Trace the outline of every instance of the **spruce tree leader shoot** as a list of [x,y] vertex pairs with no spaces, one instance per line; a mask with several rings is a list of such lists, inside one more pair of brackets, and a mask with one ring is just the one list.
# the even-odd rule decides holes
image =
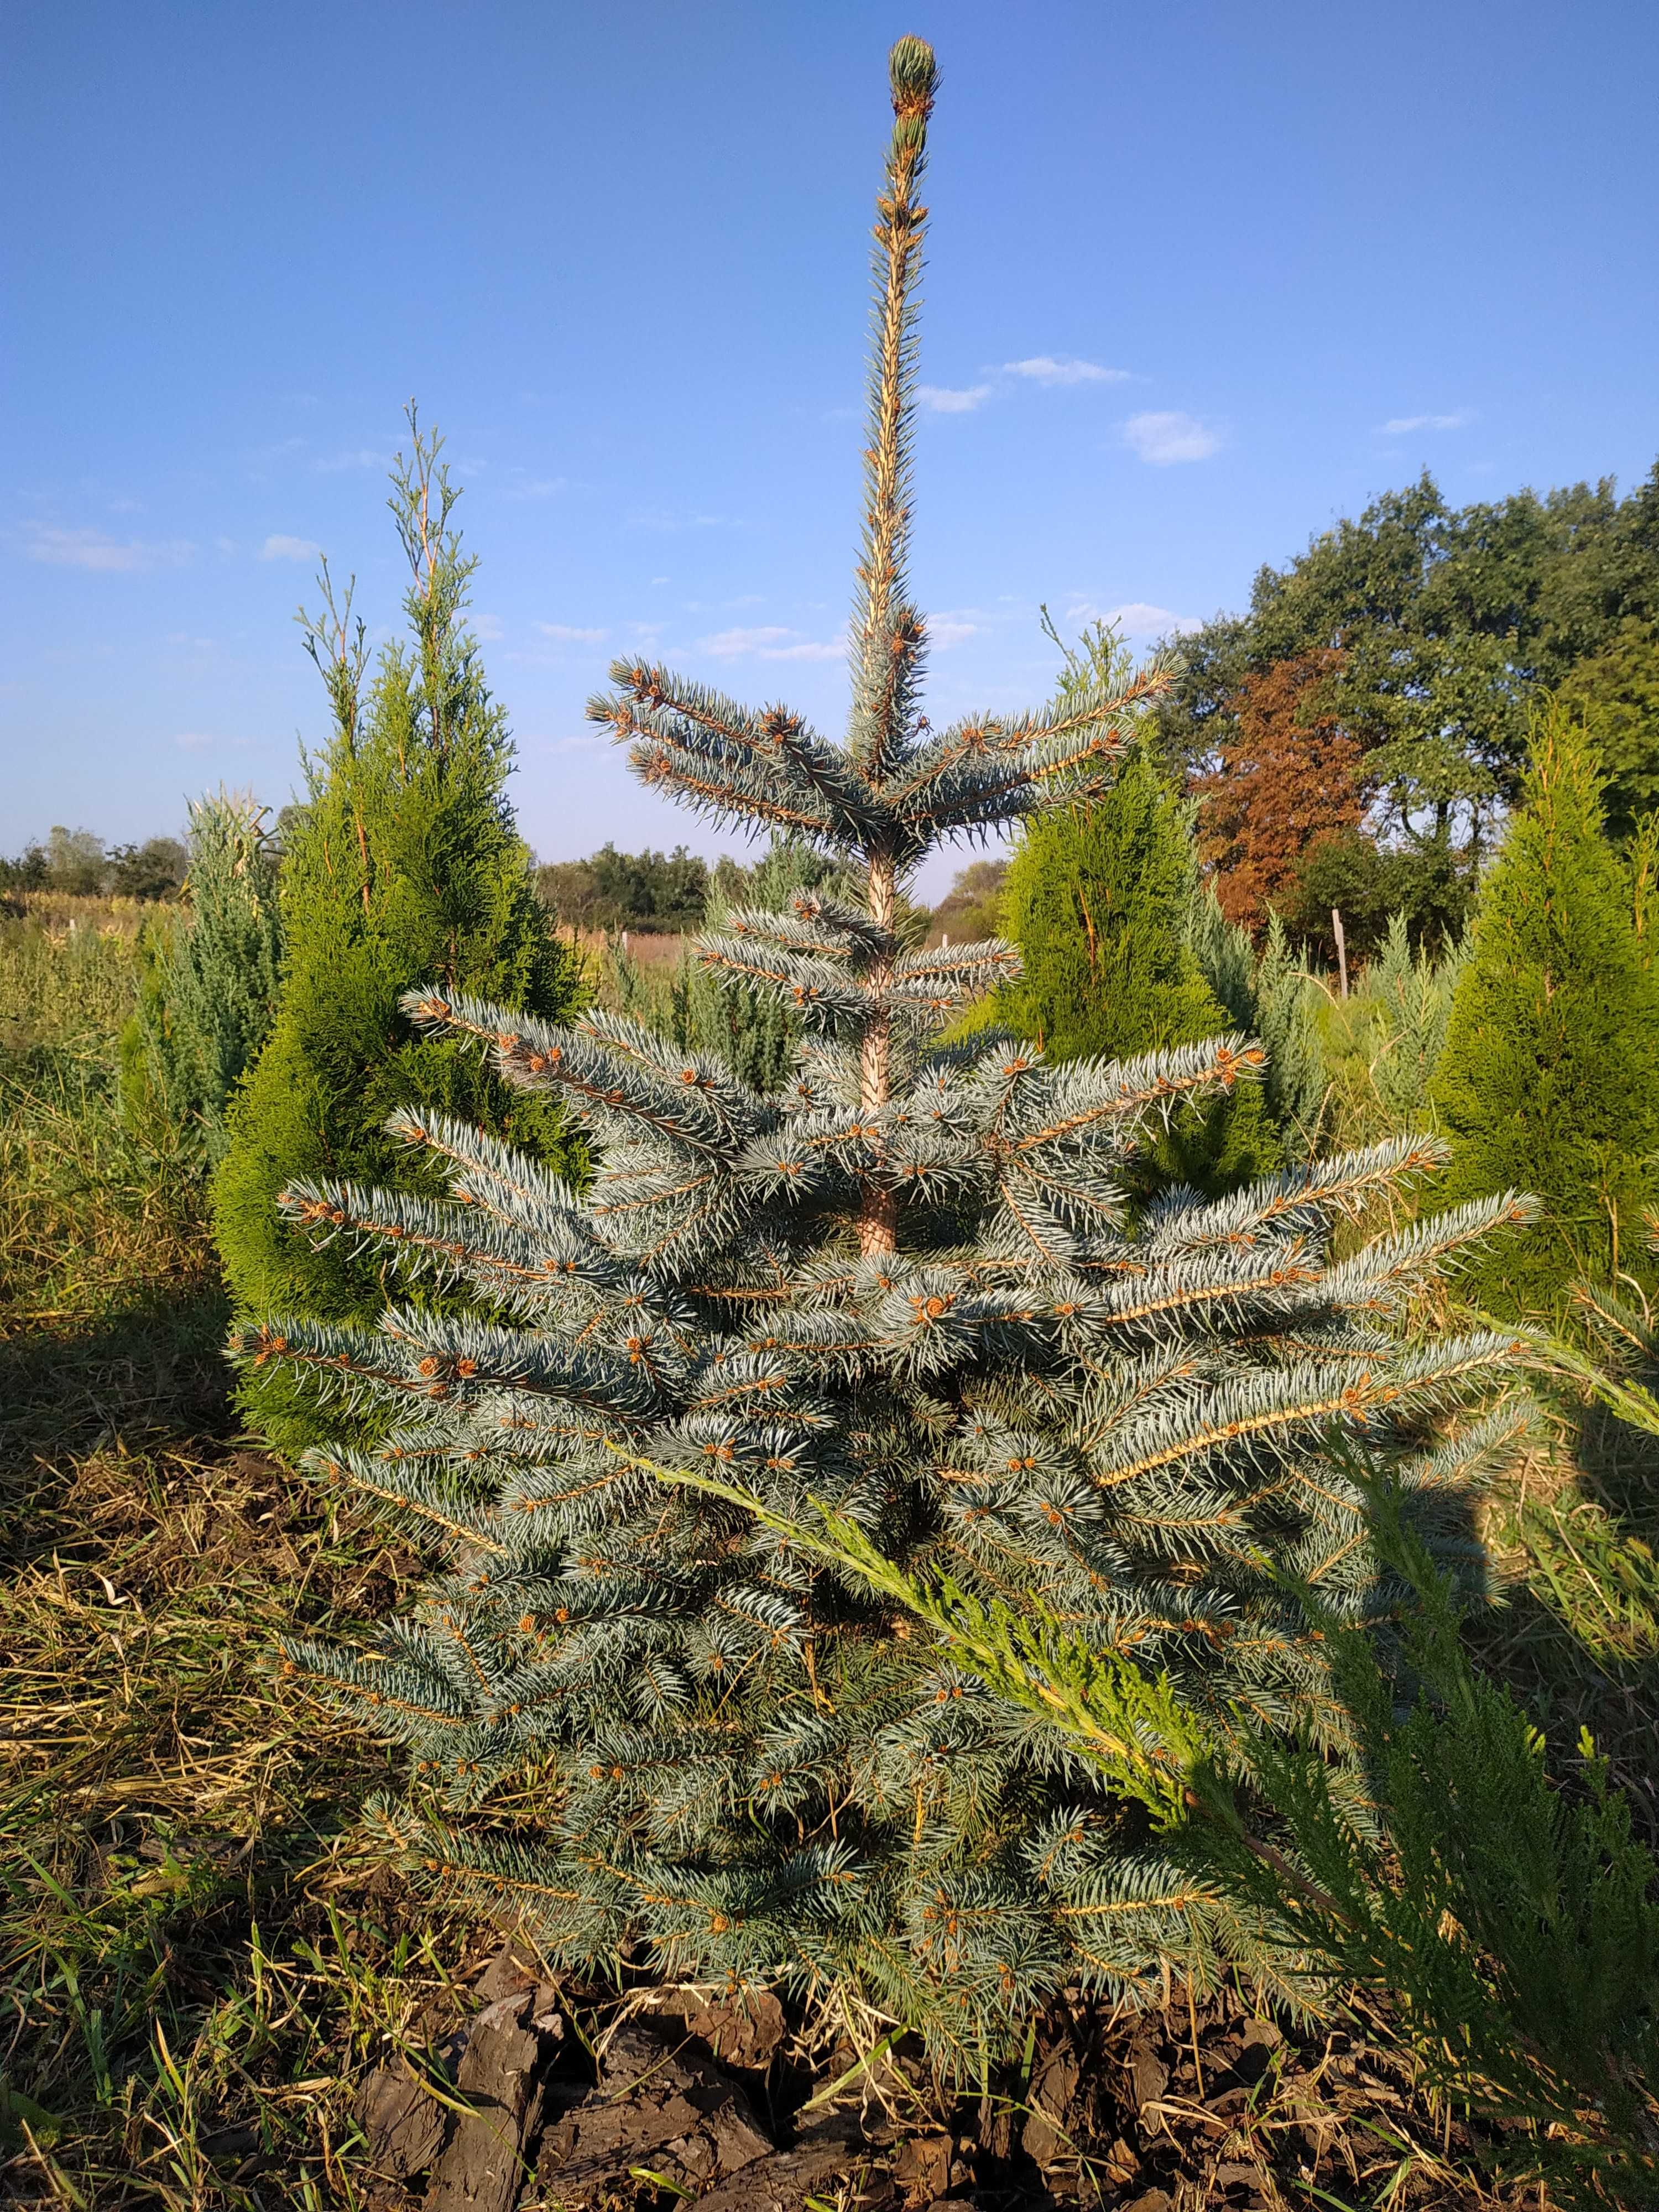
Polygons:
[[1158,2002],[1172,1970],[1204,1982],[1233,1959],[1273,1976],[1260,1924],[1163,1852],[1143,1802],[969,1673],[884,1599],[732,1498],[659,1474],[713,1474],[793,1525],[829,1506],[906,1573],[945,1571],[976,1600],[1037,1608],[1159,1681],[1141,1750],[1158,1758],[1157,1713],[1179,1711],[1224,1742],[1239,1711],[1306,1727],[1340,1756],[1343,1726],[1322,1651],[1267,1561],[1314,1583],[1344,1620],[1370,1620],[1397,1595],[1368,1547],[1361,1496],[1320,1446],[1334,1425],[1398,1471],[1421,1528],[1462,1544],[1462,1492],[1503,1432],[1476,1425],[1425,1455],[1419,1424],[1508,1370],[1508,1340],[1483,1334],[1410,1350],[1389,1325],[1401,1299],[1451,1249],[1516,1209],[1502,1197],[1330,1261],[1331,1226],[1435,1160],[1433,1146],[1404,1141],[1261,1182],[1215,1203],[1182,1188],[1132,1218],[1123,1189],[1139,1147],[1184,1100],[1219,1097],[1261,1074],[1260,1049],[1227,1034],[1128,1059],[1048,1063],[1036,1048],[936,1042],[963,1006],[1018,971],[1006,943],[908,949],[895,926],[906,880],[937,843],[1108,791],[1152,675],[1080,690],[1058,711],[928,728],[920,711],[925,626],[906,589],[922,161],[936,75],[930,49],[907,37],[890,56],[896,122],[875,229],[876,315],[848,740],[830,744],[781,706],[754,712],[646,661],[621,661],[592,714],[627,742],[642,780],[727,823],[782,830],[860,868],[861,903],[802,890],[785,913],[738,908],[700,944],[709,967],[779,1000],[807,1031],[787,1085],[771,1097],[628,1020],[596,1012],[566,1028],[433,984],[405,1002],[434,1041],[476,1047],[532,1101],[568,1103],[598,1138],[600,1173],[580,1199],[520,1151],[428,1106],[398,1110],[398,1137],[451,1179],[447,1200],[319,1176],[285,1184],[284,1218],[324,1243],[481,1292],[491,1316],[394,1304],[374,1329],[272,1316],[237,1340],[254,1372],[289,1374],[392,1422],[378,1444],[313,1454],[319,1483],[447,1557],[418,1609],[370,1650],[290,1644],[290,1681],[413,1751],[416,1802],[380,1813],[389,1849],[530,1920],[552,1958],[859,1997],[927,2033],[942,2061],[976,2071],[1044,1994],[1071,1982]]

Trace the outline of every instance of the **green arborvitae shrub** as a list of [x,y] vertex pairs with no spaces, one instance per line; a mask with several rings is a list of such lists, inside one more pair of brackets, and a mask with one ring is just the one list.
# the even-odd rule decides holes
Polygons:
[[[413,576],[405,603],[413,644],[386,648],[364,695],[364,632],[327,592],[327,616],[306,623],[306,641],[329,685],[337,729],[325,752],[307,763],[308,800],[289,827],[281,875],[284,963],[277,1020],[230,1115],[228,1148],[213,1181],[214,1225],[233,1299],[244,1315],[280,1310],[315,1321],[365,1319],[384,1303],[385,1271],[340,1243],[320,1247],[283,1218],[277,1200],[298,1179],[324,1175],[431,1192],[438,1178],[386,1133],[392,1109],[421,1106],[462,1116],[522,1146],[540,1170],[559,1175],[580,1169],[584,1157],[556,1102],[513,1090],[464,1048],[424,1033],[399,1010],[410,983],[435,977],[552,1018],[569,1012],[576,988],[574,957],[557,940],[532,885],[531,860],[503,794],[513,752],[502,709],[491,697],[463,617],[472,568],[450,522],[455,498],[435,439],[422,434],[411,410],[412,453],[393,469],[392,507]],[[316,1417],[281,1376],[249,1376],[244,1406],[252,1421],[288,1450],[317,1439]]]
[[188,908],[160,909],[141,932],[138,1002],[121,1040],[121,1099],[130,1127],[151,1128],[158,1115],[188,1139],[206,1164],[222,1156],[229,1105],[269,1032],[277,1001],[282,945],[276,859],[263,830],[263,810],[248,800],[222,792],[191,805],[186,860]]
[[1604,835],[1599,769],[1586,733],[1565,708],[1553,704],[1539,717],[1523,799],[1485,884],[1432,1087],[1433,1103],[1453,1149],[1445,1192],[1454,1204],[1512,1187],[1536,1196],[1538,1216],[1468,1263],[1465,1286],[1478,1304],[1503,1316],[1560,1315],[1576,1279],[1610,1284],[1624,1270],[1650,1279],[1642,1214],[1659,1196],[1659,985],[1636,933],[1630,873]]
[[[1001,895],[1003,923],[1021,958],[1021,979],[998,994],[996,1014],[1015,1034],[1035,1040],[1054,1061],[1084,1056],[1124,1058],[1217,1037],[1229,1030],[1231,1019],[1202,973],[1189,940],[1189,916],[1197,892],[1191,823],[1148,747],[1139,741],[1129,749],[1108,793],[1086,805],[1049,810],[1026,823]],[[1282,1157],[1257,1084],[1204,1107],[1182,1106],[1159,1134],[1147,1160],[1148,1188],[1174,1177],[1215,1192],[1279,1165]],[[1111,633],[1098,626],[1067,658],[1054,708],[1121,684],[1127,672]]]
[[1141,1139],[1170,1111],[1260,1076],[1261,1052],[1231,1034],[1132,1057],[1059,1062],[1008,1042],[934,1048],[956,1010],[1018,972],[1004,942],[906,950],[896,925],[902,885],[939,841],[1103,798],[1130,747],[1139,685],[1081,688],[1060,711],[927,726],[919,689],[927,627],[906,592],[921,168],[935,75],[930,50],[906,38],[890,58],[896,121],[876,231],[875,344],[850,730],[836,745],[780,707],[757,713],[646,661],[622,660],[592,714],[626,741],[644,783],[744,827],[783,824],[862,876],[856,906],[803,892],[786,913],[739,908],[702,943],[704,957],[801,1016],[808,1031],[788,1085],[772,1097],[615,1015],[558,1026],[430,986],[405,1002],[434,1041],[478,1049],[530,1099],[570,1102],[597,1136],[602,1170],[584,1197],[448,1111],[404,1106],[394,1126],[414,1155],[449,1174],[449,1197],[290,1177],[283,1216],[422,1280],[460,1279],[491,1303],[484,1313],[396,1304],[372,1329],[272,1315],[238,1336],[239,1356],[392,1419],[373,1448],[331,1447],[308,1462],[325,1491],[447,1555],[421,1606],[371,1650],[292,1644],[289,1680],[412,1752],[419,1802],[380,1811],[388,1848],[527,1918],[554,1959],[861,1996],[975,2071],[1043,1994],[1079,1983],[1155,2003],[1174,1970],[1204,1982],[1230,1958],[1273,1972],[1254,1925],[1161,1850],[1144,1807],[965,1672],[893,1605],[746,1509],[742,1492],[796,1523],[822,1498],[904,1570],[943,1569],[982,1601],[1045,1608],[1109,1653],[1137,1654],[1224,1739],[1241,1709],[1341,1742],[1322,1652],[1269,1561],[1314,1583],[1342,1620],[1371,1620],[1399,1595],[1367,1548],[1361,1494],[1322,1449],[1331,1429],[1365,1434],[1439,1541],[1468,1551],[1462,1495],[1491,1433],[1423,1459],[1419,1425],[1509,1370],[1510,1340],[1481,1334],[1412,1348],[1389,1317],[1445,1251],[1512,1211],[1501,1199],[1329,1261],[1333,1222],[1433,1161],[1434,1146],[1405,1143],[1269,1178],[1218,1202],[1177,1188],[1132,1218],[1123,1186]]
[[1645,964],[1651,968],[1659,948],[1659,811],[1651,811],[1638,820],[1627,848],[1626,859],[1630,874],[1632,916],[1640,954]]
[[1113,1058],[1194,1041],[1227,1030],[1227,1017],[1201,972],[1183,933],[1188,874],[1175,801],[1145,751],[1130,751],[1110,792],[1092,805],[1049,812],[1026,826],[1010,869],[1003,909],[1004,929],[1021,952],[1022,978],[1001,994],[1004,1014],[1054,1060],[1102,1054]]

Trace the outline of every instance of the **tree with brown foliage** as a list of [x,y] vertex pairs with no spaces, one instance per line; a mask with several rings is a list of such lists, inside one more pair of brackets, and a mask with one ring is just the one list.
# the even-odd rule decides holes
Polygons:
[[1320,838],[1358,826],[1364,805],[1360,745],[1325,704],[1322,689],[1343,665],[1340,649],[1312,651],[1245,677],[1232,702],[1235,724],[1220,747],[1219,767],[1194,782],[1200,799],[1200,858],[1213,871],[1218,896],[1226,919],[1256,931],[1264,927],[1270,909],[1285,908],[1293,898],[1305,856]]

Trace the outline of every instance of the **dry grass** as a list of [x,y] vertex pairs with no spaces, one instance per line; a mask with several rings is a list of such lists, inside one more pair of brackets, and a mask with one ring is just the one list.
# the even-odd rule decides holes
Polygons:
[[88,931],[99,934],[117,934],[130,940],[135,938],[146,915],[155,910],[152,903],[129,897],[82,895],[49,890],[13,891],[0,895],[0,916],[9,913],[54,935]]
[[[218,1352],[225,1316],[195,1190],[177,1160],[125,1131],[112,1101],[112,1044],[132,991],[131,946],[123,938],[0,923],[0,1650],[7,1670],[0,1729],[0,2200],[88,2209],[304,2207],[362,2202],[354,2089],[368,2064],[428,2043],[454,2015],[489,1932],[409,1894],[356,1839],[356,1812],[368,1793],[398,1781],[397,1762],[359,1735],[288,1701],[273,1678],[272,1642],[287,1627],[356,1637],[400,1602],[411,1560],[334,1519],[290,1473],[234,1435]],[[1526,1688],[1560,1753],[1589,1724],[1658,1833],[1653,1743],[1659,1712],[1659,1600],[1650,1472],[1628,1438],[1604,1427],[1538,1451],[1490,1514],[1490,1534],[1515,1575],[1508,1603],[1480,1628],[1488,1654]],[[1396,2081],[1358,2106],[1340,2069],[1342,2140],[1378,2149],[1321,2166],[1310,2205],[1485,2203],[1466,2174],[1455,2179]],[[1254,2159],[1310,2112],[1261,2094],[1233,2119],[1227,2155]]]
[[412,1905],[350,1841],[356,1805],[390,1777],[378,1748],[272,1693],[273,1638],[296,1621],[355,1634],[398,1598],[404,1562],[331,1522],[291,1474],[234,1437],[220,1351],[226,1316],[195,1187],[179,1160],[124,1129],[113,1100],[112,1044],[132,994],[131,943],[11,923],[0,930],[0,1618],[5,1692],[0,1731],[0,2201],[90,2207],[313,2206],[351,2197],[352,2090],[362,2058],[432,2007],[467,1951],[461,1926]]
[[24,1500],[31,1553],[16,1563],[0,1616],[8,1671],[0,1855],[9,1869],[5,1924],[14,2158],[0,2187],[43,2200],[187,2206],[257,2200],[229,2180],[225,2160],[276,2203],[313,2203],[349,2130],[354,2061],[415,2002],[399,1976],[421,1940],[387,1919],[400,1900],[345,1839],[362,1791],[388,1778],[371,1747],[284,1706],[270,1692],[273,1637],[295,1621],[355,1626],[396,1593],[398,1564],[331,1531],[280,1468],[255,1453],[175,1449],[137,1455],[113,1442]]
[[635,930],[621,933],[578,930],[562,926],[556,930],[557,936],[580,951],[589,963],[601,964],[617,949],[625,950],[628,957],[641,966],[676,967],[689,941],[683,933]]
[[1488,1503],[1482,1531],[1497,1571],[1500,1603],[1471,1624],[1471,1635],[1484,1662],[1502,1673],[1525,1699],[1548,1742],[1553,1766],[1565,1775],[1582,1764],[1581,1732],[1587,1732],[1630,1799],[1633,1817],[1651,1848],[1659,1848],[1659,1492],[1654,1447],[1608,1417],[1568,1408],[1547,1419],[1537,1443]]
[[[136,975],[135,933],[87,922],[50,927],[40,919],[6,919],[0,902],[0,1052],[9,1056],[33,1046],[82,1048],[102,1060],[132,1001]],[[111,902],[88,901],[82,904],[103,908]]]

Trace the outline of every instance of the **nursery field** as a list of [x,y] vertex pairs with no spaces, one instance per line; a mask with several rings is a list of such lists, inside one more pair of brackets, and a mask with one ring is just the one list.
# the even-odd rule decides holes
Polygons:
[[[982,24],[868,52],[873,222],[842,201],[856,10],[613,29],[611,11],[525,9],[331,33],[330,70],[264,10],[218,10],[174,52],[141,7],[91,43],[35,10],[31,146],[34,484],[8,538],[29,625],[15,663],[0,878],[0,2212],[1659,2212],[1659,474],[1619,251],[1626,134],[1606,127],[1631,40],[1397,40],[1382,63],[1254,25]],[[830,328],[860,252],[870,280],[862,416]],[[721,348],[640,340],[668,271]],[[848,597],[825,584],[842,465],[860,475]],[[1243,222],[1210,236],[1241,137],[1261,150]]]
[[[325,1505],[276,1458],[236,1432],[221,1352],[228,1311],[190,1176],[124,1123],[114,1103],[115,1042],[136,988],[133,946],[117,915],[64,903],[0,926],[0,1523],[3,1529],[3,1969],[8,2017],[0,2027],[0,2196],[20,2204],[185,2208],[410,2204],[365,2094],[419,2072],[464,2108],[467,2085],[445,2090],[441,2052],[482,2004],[535,1984],[537,1962],[502,1954],[508,1929],[410,1894],[359,1830],[363,1801],[399,1780],[399,1760],[283,1684],[274,1638],[295,1626],[349,1637],[397,1608],[419,1560]],[[731,2021],[707,2009],[711,1994],[564,1989],[556,2086],[611,2118],[592,2162],[626,2197],[527,2181],[520,2203],[895,2205],[1096,2203],[1141,2208],[1542,2204],[1486,2191],[1463,2116],[1417,2095],[1384,2020],[1356,2010],[1298,2038],[1226,1998],[1130,2020],[1059,2003],[1034,2027],[1023,2065],[968,2100],[936,2093],[915,2051],[878,2016]],[[1488,1506],[1486,1535],[1507,1578],[1473,1633],[1531,1703],[1564,1776],[1588,1728],[1653,1836],[1659,1833],[1659,1596],[1650,1448],[1565,1401],[1543,1410],[1534,1443]],[[649,2002],[687,2023],[673,2075],[720,2159],[719,2100],[740,2082],[768,2141],[725,2191],[687,2186],[685,2129],[640,2094],[629,2018]],[[441,2193],[427,2203],[508,2203],[511,2197]]]

